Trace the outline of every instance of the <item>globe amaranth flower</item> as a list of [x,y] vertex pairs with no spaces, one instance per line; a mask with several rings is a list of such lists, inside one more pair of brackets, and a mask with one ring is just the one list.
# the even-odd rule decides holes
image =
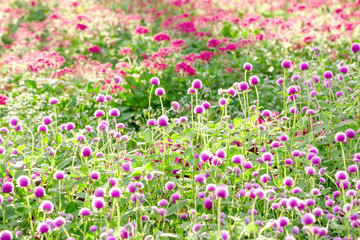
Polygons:
[[358,43],[352,43],[351,47],[351,51],[354,53],[356,53],[360,52],[360,44]]
[[92,171],[92,173],[91,171],[89,175],[91,179],[96,180],[100,178],[100,173],[96,171]]
[[249,79],[249,81],[250,85],[254,86],[254,85],[258,84],[260,80],[259,79],[258,77],[254,75],[255,76],[251,76]]
[[57,98],[53,97],[51,99],[50,97],[49,103],[54,105],[60,102],[59,101]]
[[21,187],[26,187],[30,185],[30,178],[24,175],[20,176],[17,179],[17,185]]
[[224,98],[220,98],[219,101],[218,100],[220,106],[222,106],[222,107],[227,105],[227,100]]
[[38,126],[38,132],[40,133],[44,132],[42,133],[48,133],[48,127],[46,125],[42,124]]
[[82,147],[81,151],[81,155],[85,158],[91,156],[92,154],[92,150],[89,146],[85,146],[83,147]]
[[301,220],[301,223],[304,225],[310,225],[314,223],[315,223],[316,219],[314,215],[311,213],[307,213],[305,214],[304,214]]
[[350,139],[355,137],[355,130],[351,129],[347,129],[345,132],[346,137]]
[[12,193],[14,189],[14,184],[11,182],[4,182],[2,186],[2,192],[5,193]]
[[44,234],[50,231],[50,226],[46,223],[40,223],[37,228],[38,233],[40,234]]
[[330,71],[325,71],[323,75],[323,76],[325,79],[329,79],[333,78],[333,73]]
[[169,124],[169,120],[167,116],[160,116],[157,120],[157,125],[163,127],[168,125]]
[[196,114],[201,114],[205,112],[205,108],[201,105],[197,105],[196,107],[195,105],[194,112]]
[[302,62],[300,65],[300,70],[302,71],[310,69],[309,68],[309,64],[306,62]]
[[229,196],[229,192],[227,188],[224,186],[219,186],[218,188],[217,186],[216,194],[218,197],[223,198],[227,198]]
[[209,109],[211,106],[209,102],[205,101],[204,103],[203,101],[202,107],[203,105],[204,109]]
[[156,124],[157,124],[155,119],[149,119],[147,122],[147,126],[156,126]]
[[192,84],[192,88],[197,89],[201,89],[202,87],[202,81],[200,79],[196,79],[194,80],[193,80]]
[[175,183],[171,181],[167,182],[165,185],[165,189],[168,191],[170,191],[174,189],[175,187]]
[[335,135],[335,141],[338,142],[345,142],[347,138],[345,133],[341,132],[337,133]]
[[41,186],[36,186],[38,187],[35,187],[34,191],[34,195],[36,198],[40,198],[45,196],[45,188]]
[[315,55],[320,55],[321,51],[322,50],[318,47],[314,47],[312,51],[313,51]]
[[243,68],[247,71],[252,71],[252,67],[253,67],[251,63],[245,63],[243,66]]
[[103,198],[101,197],[97,197],[93,199],[92,203],[92,207],[95,209],[100,209],[104,207],[105,207],[105,202]]
[[57,180],[61,180],[65,178],[66,177],[66,173],[63,171],[56,171],[53,176],[54,179]]
[[40,209],[41,211],[49,214],[53,212],[54,210],[54,205],[51,201],[45,200],[47,201],[43,201],[40,205]]
[[48,125],[53,121],[51,117],[45,117],[42,119],[42,123],[45,125]]
[[120,111],[118,109],[114,108],[110,110],[109,113],[110,116],[117,117],[120,115]]
[[155,91],[155,95],[157,96],[161,96],[165,94],[165,92],[164,88],[159,87],[159,89],[158,87]]
[[282,61],[281,66],[284,68],[289,68],[287,69],[291,68],[291,61],[287,59],[286,59]]
[[79,212],[79,215],[84,216],[90,216],[92,213],[90,209],[88,208],[81,208]]
[[160,85],[160,81],[159,78],[155,77],[153,77],[150,79],[150,83],[154,85]]

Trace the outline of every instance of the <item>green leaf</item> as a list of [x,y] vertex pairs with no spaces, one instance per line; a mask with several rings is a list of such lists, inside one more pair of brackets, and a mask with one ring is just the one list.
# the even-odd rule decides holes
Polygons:
[[81,184],[85,182],[89,177],[87,176],[84,177],[76,181],[73,185],[73,187]]
[[151,130],[148,129],[144,131],[143,135],[145,142],[151,143],[152,141],[152,134]]
[[50,139],[46,136],[47,137],[44,137],[42,141],[43,143],[43,145],[47,145],[47,144],[49,140]]
[[3,178],[5,177],[6,173],[6,168],[5,164],[1,163],[0,166],[0,171],[1,169],[0,173],[0,177]]
[[146,164],[144,168],[144,170],[148,172],[149,171],[150,171],[155,164],[155,162],[150,162]]
[[32,88],[37,89],[37,85],[35,81],[33,80],[24,80],[25,83],[28,88]]
[[139,167],[137,169],[136,167],[131,175],[135,177],[137,177],[141,175],[143,171],[143,169]]
[[258,225],[255,223],[254,222],[250,223],[248,226],[247,224],[246,231],[247,232],[252,232],[257,231]]

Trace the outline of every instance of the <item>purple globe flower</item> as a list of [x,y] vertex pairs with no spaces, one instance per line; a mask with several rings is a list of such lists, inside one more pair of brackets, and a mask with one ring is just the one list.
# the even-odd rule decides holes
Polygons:
[[109,113],[110,116],[117,117],[120,115],[120,111],[117,109],[114,108],[110,110]]
[[360,51],[360,44],[358,43],[352,43],[351,47],[351,51],[354,53],[356,53]]
[[106,99],[104,95],[102,94],[98,94],[97,98],[96,96],[96,101],[99,102],[103,103],[104,101],[105,103],[105,99]]
[[38,126],[38,132],[41,133],[41,132],[46,133],[48,132],[48,127],[46,125],[42,124]]
[[96,232],[97,230],[97,226],[95,225],[91,225],[93,226],[90,226],[89,230],[92,232]]
[[283,180],[283,184],[286,186],[290,186],[290,187],[294,185],[294,179],[291,177],[287,177]]
[[349,69],[347,68],[349,67],[343,66],[338,70],[342,73],[348,73]]
[[55,104],[59,103],[59,100],[57,98],[53,97],[51,99],[50,97],[49,103],[54,105]]
[[154,119],[149,119],[147,122],[147,126],[156,126],[156,120]]
[[205,108],[201,105],[197,105],[196,107],[195,105],[194,112],[196,114],[201,114],[205,112]]
[[355,130],[351,129],[347,129],[345,132],[346,137],[351,139],[352,138],[356,137],[355,136]]
[[307,213],[305,214],[304,214],[301,220],[301,223],[304,225],[310,225],[314,223],[315,223],[316,220],[314,215],[311,213]]
[[252,67],[253,67],[251,63],[245,63],[243,66],[243,68],[247,71],[252,71]]
[[217,157],[221,158],[225,158],[226,157],[226,153],[225,150],[221,149],[219,149],[216,153]]
[[222,106],[222,107],[227,105],[227,100],[224,98],[220,98],[219,101],[219,105]]
[[191,87],[190,87],[187,92],[187,94],[195,95],[196,93],[196,89],[195,89]]
[[347,172],[343,171],[337,171],[335,174],[335,179],[338,180],[347,180],[349,177]]
[[167,126],[168,125],[168,121],[169,121],[168,117],[164,116],[162,116],[158,118],[157,121],[157,125],[163,127]]
[[49,214],[53,212],[54,210],[54,205],[51,201],[45,200],[47,201],[43,201],[40,205],[40,210],[44,212]]
[[249,89],[248,83],[244,82],[240,82],[239,87],[239,88],[241,91],[245,91]]
[[347,138],[345,133],[339,132],[340,133],[336,133],[335,136],[335,141],[338,142],[345,142]]
[[98,118],[104,116],[105,114],[106,113],[102,110],[96,110],[94,114],[94,117]]
[[80,208],[79,215],[84,216],[90,216],[92,213],[90,209],[88,208],[82,208],[81,210]]
[[2,192],[5,193],[12,193],[14,189],[14,184],[11,182],[4,182],[2,186]]
[[195,181],[197,181],[199,183],[205,183],[206,179],[204,175],[203,174],[199,174],[195,176]]
[[176,101],[172,101],[171,103],[173,108],[177,111],[179,110],[180,106],[180,104]]
[[162,87],[158,88],[155,90],[155,95],[157,96],[161,96],[165,94],[165,92],[164,88],[160,88]]
[[39,233],[40,234],[44,234],[50,231],[50,228],[48,224],[46,223],[40,223],[37,228],[37,230]]
[[229,192],[227,188],[224,186],[219,186],[218,188],[217,186],[216,194],[218,197],[223,198],[227,198],[229,196]]
[[281,66],[284,68],[289,68],[287,69],[291,68],[291,61],[287,59],[286,59],[282,61]]
[[17,185],[21,187],[28,187],[26,186],[30,185],[30,178],[26,176],[22,175],[23,176],[19,176],[17,179]]
[[81,155],[85,158],[91,156],[92,154],[92,149],[90,147],[86,146],[82,147],[81,151]]
[[288,225],[290,221],[289,218],[285,217],[280,217],[278,220],[279,225],[282,227],[284,227]]
[[202,105],[205,109],[209,109],[211,106],[209,102],[205,101]]
[[300,65],[300,70],[302,71],[310,69],[309,68],[309,64],[306,62],[302,62]]
[[211,199],[207,198],[205,198],[204,201],[204,208],[208,210],[211,210],[213,207],[213,203]]
[[163,206],[167,206],[168,205],[168,201],[165,199],[160,200],[158,201],[158,205],[159,207]]
[[175,183],[171,181],[167,182],[165,185],[165,189],[168,191],[170,191],[174,189],[175,187]]
[[36,198],[40,198],[45,196],[45,188],[41,186],[36,186],[38,187],[35,187],[34,191],[34,195]]
[[198,79],[194,79],[196,80],[193,80],[192,84],[192,88],[197,89],[201,89],[202,87],[202,81]]
[[56,171],[54,174],[53,178],[56,180],[61,180],[65,178],[66,177],[66,173],[63,171]]
[[173,203],[177,200],[180,199],[181,195],[178,193],[174,193],[171,195],[171,199]]
[[235,97],[236,93],[236,90],[234,88],[230,88],[227,90],[227,94],[232,95],[230,96]]
[[202,226],[202,224],[197,223],[196,225],[195,223],[192,229],[194,233],[198,232],[199,230]]
[[284,78],[281,78],[277,79],[276,83],[278,84],[276,85],[280,85],[284,82]]
[[8,230],[4,230],[0,232],[0,240],[12,240],[12,236],[13,238],[12,233]]
[[97,187],[94,191],[94,196],[97,197],[102,197],[104,196],[106,192],[104,188],[100,187]]
[[44,117],[42,120],[42,121],[44,125],[48,125],[53,121],[51,117]]
[[254,85],[258,84],[260,80],[259,79],[258,77],[254,75],[255,76],[251,76],[249,79],[249,81],[250,85],[254,86]]
[[333,73],[330,71],[325,71],[323,75],[323,76],[325,79],[329,79],[333,78]]
[[150,83],[154,85],[159,85],[160,83],[160,82],[159,78],[155,77],[153,77],[150,79]]
[[320,55],[321,51],[322,50],[318,47],[314,47],[312,51],[313,51],[315,55]]
[[55,226],[56,227],[58,228],[62,226],[66,223],[66,219],[63,217],[59,217],[54,220]]
[[92,180],[96,180],[100,178],[100,173],[96,171],[92,171],[92,173],[91,171],[89,175]]
[[105,207],[105,202],[103,198],[101,197],[96,197],[98,198],[94,198],[92,202],[92,207],[95,209],[100,209],[104,207]]
[[224,240],[229,240],[230,238],[230,233],[228,231],[224,230],[223,230],[219,233],[221,233],[221,238]]

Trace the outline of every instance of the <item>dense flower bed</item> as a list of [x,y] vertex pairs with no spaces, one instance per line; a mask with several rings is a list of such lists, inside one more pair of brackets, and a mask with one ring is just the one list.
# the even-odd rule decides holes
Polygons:
[[0,2],[1,28],[0,138],[0,240],[23,239],[255,239],[360,239],[359,165],[360,159],[360,61],[359,26],[360,2],[326,1],[225,1],[194,1],[190,0],[152,1],[17,1]]

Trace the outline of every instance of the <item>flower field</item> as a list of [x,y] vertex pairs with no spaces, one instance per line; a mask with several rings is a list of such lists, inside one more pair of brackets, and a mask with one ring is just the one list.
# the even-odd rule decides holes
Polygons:
[[46,0],[42,1],[10,0],[0,2],[0,240],[25,239],[57,240],[114,239],[207,239],[211,240],[250,239],[313,239],[360,239],[360,62],[360,1],[322,0],[274,0],[135,0],[131,1],[99,0]]

